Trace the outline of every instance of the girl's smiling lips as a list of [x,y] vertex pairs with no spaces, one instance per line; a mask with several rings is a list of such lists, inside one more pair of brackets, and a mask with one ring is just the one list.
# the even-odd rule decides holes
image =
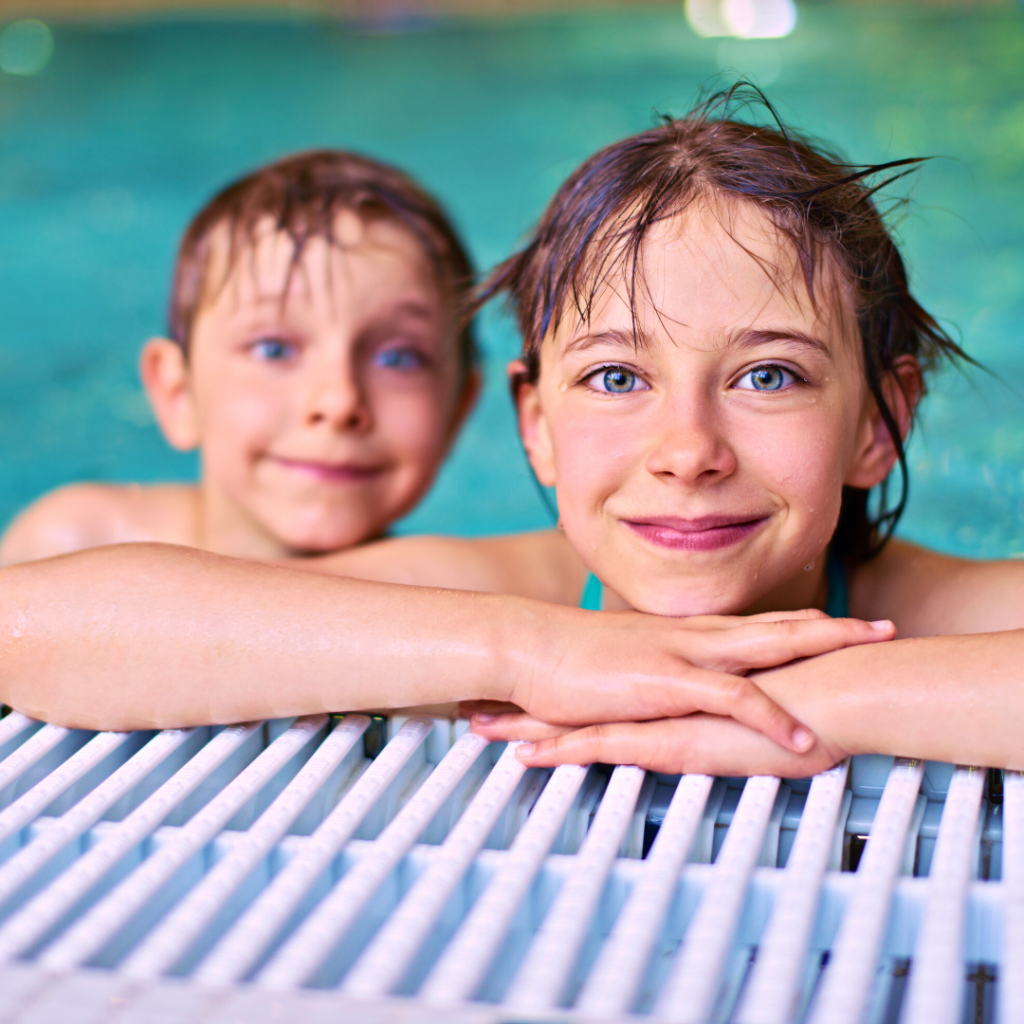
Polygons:
[[287,458],[282,456],[269,456],[271,461],[287,469],[301,473],[324,482],[337,483],[362,482],[375,478],[383,472],[385,467],[381,465],[359,465],[351,463],[330,463]]
[[712,551],[732,545],[749,536],[766,524],[769,518],[767,514],[727,515],[713,515],[690,519],[675,517],[646,517],[641,520],[620,520],[629,528],[644,539],[658,546],[677,550],[694,551]]

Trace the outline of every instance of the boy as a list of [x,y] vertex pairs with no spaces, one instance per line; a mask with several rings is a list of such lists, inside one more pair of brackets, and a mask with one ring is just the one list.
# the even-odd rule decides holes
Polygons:
[[198,484],[139,485],[75,484],[46,495],[15,519],[0,542],[0,565],[28,561],[89,547],[131,541],[158,541],[197,547],[229,555],[270,559],[335,551],[382,535],[391,523],[415,506],[429,487],[478,391],[473,338],[461,315],[474,272],[459,239],[439,205],[402,172],[347,152],[324,150],[292,156],[257,170],[219,193],[191,222],[178,251],[170,308],[170,337],[149,340],[141,356],[141,378],[164,437],[178,450],[200,449],[202,474]]

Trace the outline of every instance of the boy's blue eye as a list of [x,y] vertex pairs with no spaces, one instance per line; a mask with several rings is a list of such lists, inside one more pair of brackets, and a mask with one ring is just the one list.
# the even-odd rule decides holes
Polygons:
[[636,373],[621,366],[615,366],[596,373],[589,380],[596,390],[613,394],[623,394],[642,389],[643,381]]
[[259,359],[269,361],[283,361],[295,354],[295,346],[283,340],[275,338],[268,338],[257,341],[251,348],[252,353]]
[[420,369],[425,365],[425,357],[415,349],[407,348],[396,348],[379,351],[374,358],[375,365],[383,368],[404,371]]
[[795,382],[796,378],[792,373],[777,365],[764,365],[751,370],[738,381],[736,386],[743,390],[750,390],[762,392],[778,391]]

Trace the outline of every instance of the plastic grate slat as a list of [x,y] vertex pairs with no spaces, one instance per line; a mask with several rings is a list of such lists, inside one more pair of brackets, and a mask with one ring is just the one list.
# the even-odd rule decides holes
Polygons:
[[330,863],[352,836],[377,801],[425,739],[432,726],[428,719],[412,719],[405,724],[317,829],[300,854],[292,858],[200,964],[194,975],[200,981],[213,985],[222,985],[242,978],[250,971]]
[[375,893],[385,878],[409,850],[473,763],[489,744],[475,734],[467,734],[460,738],[419,789],[374,842],[374,850],[346,873],[259,974],[258,981],[263,987],[280,989],[293,987],[306,981],[329,955],[337,942]]
[[904,855],[907,832],[916,806],[923,773],[923,762],[898,758],[893,766],[877,809],[869,838],[857,870],[854,890],[842,920],[820,991],[812,1007],[811,1024],[859,1024],[869,999],[878,963],[894,887]]
[[126,923],[189,858],[212,840],[242,806],[264,786],[278,770],[282,767],[326,725],[327,716],[322,715],[298,720],[269,745],[256,759],[188,821],[169,843],[162,845],[99,902],[88,911],[41,955],[40,963],[50,970],[62,970],[86,962]]
[[680,779],[642,872],[585,982],[577,1006],[583,1013],[597,1017],[612,1017],[626,1012],[632,1004],[663,926],[681,871],[695,839],[714,780],[709,775],[687,775]]
[[447,947],[419,992],[420,997],[430,1005],[449,1005],[471,998],[481,983],[544,859],[562,826],[587,773],[586,767],[563,765],[555,770],[527,820],[513,842],[506,861],[491,879]]
[[752,777],[747,782],[715,865],[712,880],[685,935],[678,955],[658,1002],[657,1014],[682,1024],[699,1024],[710,1019],[716,1001],[750,878],[758,860],[780,783],[776,777]]
[[346,977],[342,988],[350,995],[365,998],[386,994],[396,986],[437,921],[447,901],[467,871],[525,773],[525,767],[515,757],[516,743],[510,743],[483,785],[431,862]]
[[[712,1021],[736,1024],[961,1024],[1024,1024],[1024,774],[1010,771],[987,787],[983,770],[862,756],[802,784],[774,779],[730,780],[649,775],[629,766],[526,771],[512,746],[490,746],[452,722],[392,719],[393,739],[374,757],[377,733],[360,714],[153,733],[96,733],[46,726],[13,713],[0,719],[0,1023],[151,1024],[257,1024],[277,1020],[364,1019],[395,1024],[502,1024],[511,1020]],[[638,859],[640,831],[659,827],[646,858]],[[856,874],[834,869],[856,856],[866,838]]]
[[63,917],[68,914],[88,891],[115,863],[149,834],[225,760],[243,744],[260,726],[254,724],[224,728],[182,768],[58,878],[0,926],[0,960],[20,954],[39,940]]
[[959,767],[953,775],[945,801],[928,881],[927,899],[915,949],[907,999],[902,1016],[902,1024],[955,1024],[960,1020],[966,967],[963,955],[968,891],[976,846],[976,832],[986,773],[976,768]]
[[592,919],[630,821],[645,777],[645,771],[631,766],[621,766],[615,769],[588,834],[577,855],[577,869],[565,880],[506,997],[505,1004],[515,1011],[540,1012],[557,1006],[590,928]]
[[999,991],[999,1018],[1002,1024],[1024,1024],[1024,773],[1017,771],[1006,771],[1004,777],[1003,805],[1002,809],[1003,847],[1002,866],[1004,895],[1003,899],[1002,958]]
[[260,860],[267,856],[330,775],[350,753],[369,725],[370,718],[353,714],[340,721],[298,774],[244,835],[244,839],[236,843],[138,946],[121,966],[121,972],[128,977],[152,978],[171,969],[220,911]]
[[737,1024],[786,1024],[793,1019],[805,968],[811,935],[818,909],[823,879],[834,842],[837,819],[843,799],[848,772],[848,761],[814,778],[803,810],[778,897],[758,949],[757,957],[736,1018]]

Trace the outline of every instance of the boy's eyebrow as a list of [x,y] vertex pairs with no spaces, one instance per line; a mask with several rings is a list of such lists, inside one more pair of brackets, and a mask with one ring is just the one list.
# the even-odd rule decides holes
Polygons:
[[[276,312],[281,309],[283,292],[271,293],[261,293],[254,299],[239,303],[237,308],[232,312],[232,319],[243,318],[252,311],[272,307]],[[402,316],[408,316],[425,321],[432,321],[436,315],[435,309],[427,302],[411,299],[397,304],[387,312]]]

